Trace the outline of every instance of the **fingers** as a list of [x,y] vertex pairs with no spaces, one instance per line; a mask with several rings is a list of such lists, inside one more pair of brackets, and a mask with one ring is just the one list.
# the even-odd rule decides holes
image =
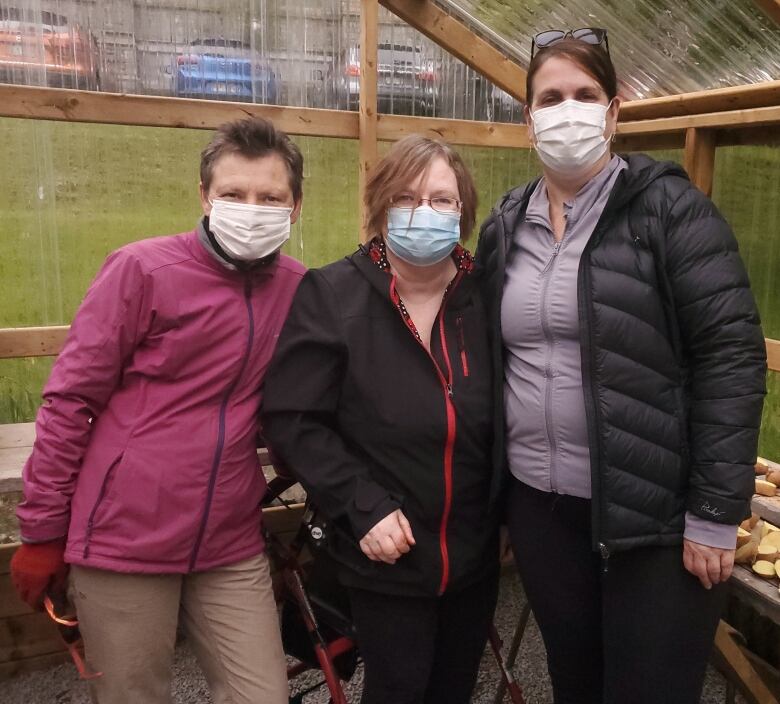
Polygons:
[[400,526],[402,530],[407,543],[407,547],[415,544],[415,540],[412,531],[410,523],[402,512],[398,509],[398,519]]
[[364,537],[359,544],[362,551],[368,558],[374,561],[378,561],[380,558],[375,554],[371,543]]
[[734,550],[715,548],[699,544],[691,541],[684,540],[683,560],[685,568],[692,574],[697,577],[706,589],[726,581],[732,575],[734,560]]
[[707,560],[700,554],[696,553],[693,560],[694,568],[693,572],[699,579],[703,587],[708,590],[712,588],[712,582],[708,570]]
[[375,561],[381,561],[392,564],[404,554],[409,552],[414,542],[410,524],[400,510],[396,510],[377,523],[360,541],[360,548],[366,556]]
[[704,558],[706,562],[706,568],[709,580],[713,584],[719,584],[721,580],[721,565],[720,554],[713,552],[709,552]]
[[712,585],[707,572],[706,562],[702,557],[699,552],[689,541],[684,541],[683,560],[685,568],[694,576],[699,579],[702,585],[705,589],[710,589]]
[[731,576],[733,571],[735,550],[724,550],[721,554],[720,562],[721,564],[721,581],[726,582]]

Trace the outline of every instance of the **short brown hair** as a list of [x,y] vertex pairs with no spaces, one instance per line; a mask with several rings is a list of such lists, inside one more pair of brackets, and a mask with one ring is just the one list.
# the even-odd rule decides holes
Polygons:
[[536,53],[529,66],[526,81],[526,99],[529,109],[533,101],[533,80],[537,72],[548,59],[555,57],[566,59],[576,64],[586,73],[597,81],[606,94],[610,101],[617,95],[617,79],[614,67],[607,51],[601,45],[594,45],[572,38],[567,38],[541,49]]
[[203,188],[207,191],[212,180],[214,165],[221,156],[228,154],[238,154],[247,158],[258,158],[274,153],[283,159],[287,167],[292,193],[296,202],[302,198],[303,170],[303,157],[299,149],[286,133],[276,129],[271,121],[258,117],[249,117],[225,123],[219,126],[214,136],[201,153],[200,178]]
[[462,204],[460,223],[461,239],[466,240],[474,229],[476,219],[477,195],[473,180],[460,155],[446,143],[418,134],[413,134],[405,137],[394,144],[389,151],[373,170],[366,186],[365,199],[367,214],[367,226],[369,234],[385,236],[387,227],[387,210],[391,203],[391,199],[410,183],[428,172],[431,162],[436,158],[442,158],[454,171]]

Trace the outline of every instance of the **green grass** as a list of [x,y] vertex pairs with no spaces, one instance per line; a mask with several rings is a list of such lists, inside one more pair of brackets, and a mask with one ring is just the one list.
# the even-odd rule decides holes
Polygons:
[[[200,216],[197,188],[199,153],[211,134],[195,130],[92,125],[8,119],[0,119],[4,157],[0,162],[0,228],[0,327],[64,324],[69,322],[105,254],[128,242],[150,236],[191,230]],[[780,308],[772,305],[780,296],[780,149],[736,147],[718,150],[714,199],[736,230],[760,306],[767,336],[780,338]],[[353,251],[358,241],[359,209],[357,199],[358,150],[356,141],[319,138],[296,138],[305,158],[304,211],[286,250],[309,266],[320,266]],[[466,148],[460,149],[478,184],[480,222],[505,190],[530,178],[539,170],[534,155],[523,150]],[[52,365],[49,359],[0,360],[0,422],[31,421],[39,404],[40,391]],[[780,459],[780,381],[773,375],[764,425],[761,452]],[[677,151],[655,155],[680,161],[681,153]]]

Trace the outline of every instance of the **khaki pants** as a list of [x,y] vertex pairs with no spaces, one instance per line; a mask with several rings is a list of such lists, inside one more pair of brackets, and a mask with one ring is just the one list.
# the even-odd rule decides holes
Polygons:
[[100,704],[171,704],[172,668],[177,625],[180,616],[211,690],[214,704],[287,704],[288,698],[285,657],[282,648],[277,612],[272,592],[268,558],[261,555],[232,565],[200,573],[151,575],[121,573],[73,566],[71,573],[71,598],[76,608],[90,669],[102,672],[102,676],[91,681],[92,699]]

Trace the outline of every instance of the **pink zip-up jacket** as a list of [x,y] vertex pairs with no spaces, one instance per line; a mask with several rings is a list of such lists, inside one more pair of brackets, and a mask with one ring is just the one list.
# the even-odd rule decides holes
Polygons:
[[228,269],[207,250],[196,232],[144,240],[124,247],[110,255],[86,295],[44,391],[44,403],[37,416],[35,446],[24,470],[24,501],[17,510],[24,542],[45,542],[67,534],[66,562],[120,572],[177,573],[205,570],[246,559],[263,551],[260,503],[266,487],[256,453],[261,383],[304,267],[286,255],[250,274]]

